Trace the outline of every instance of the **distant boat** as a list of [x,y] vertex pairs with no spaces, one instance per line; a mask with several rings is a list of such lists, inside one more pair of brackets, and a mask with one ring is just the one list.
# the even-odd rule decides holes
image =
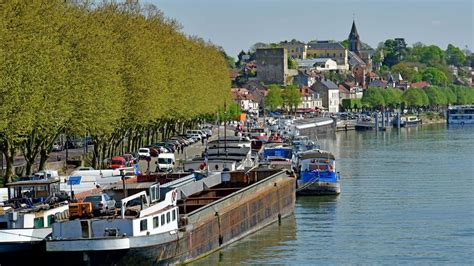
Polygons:
[[448,124],[457,124],[461,125],[468,124],[474,124],[474,105],[464,105],[462,106],[452,106],[448,108],[447,115],[447,120]]
[[340,177],[336,171],[335,158],[331,152],[318,149],[314,149],[296,154],[298,158],[297,170],[298,170],[297,186],[296,195],[336,195],[340,193]]
[[[400,127],[412,126],[416,126],[422,124],[422,120],[417,116],[413,115],[408,115],[410,116],[404,116],[400,117]],[[398,127],[399,120],[395,117],[395,118],[393,121],[393,123],[394,127]]]

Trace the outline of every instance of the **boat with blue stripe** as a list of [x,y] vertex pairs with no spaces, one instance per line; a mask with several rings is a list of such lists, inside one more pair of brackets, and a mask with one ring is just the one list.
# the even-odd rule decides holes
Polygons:
[[297,159],[298,163],[297,168],[298,175],[297,182],[297,189],[296,191],[297,195],[336,195],[340,193],[340,178],[339,174],[336,170],[336,161],[334,156],[331,152],[319,149],[314,149],[312,150],[304,151],[297,154]]

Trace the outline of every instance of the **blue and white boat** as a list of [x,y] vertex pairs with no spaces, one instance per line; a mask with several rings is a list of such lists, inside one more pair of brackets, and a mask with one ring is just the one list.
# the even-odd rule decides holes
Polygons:
[[269,143],[264,146],[263,154],[263,158],[260,162],[260,165],[268,165],[268,167],[275,169],[285,169],[292,170],[292,161],[293,151],[292,147],[279,143]]
[[474,124],[474,105],[460,105],[456,106],[451,106],[448,108],[447,115],[447,120],[448,124],[452,125],[455,124],[461,125],[470,124]]
[[298,171],[297,186],[296,195],[336,195],[340,193],[340,178],[339,174],[336,170],[335,158],[332,153],[324,150],[316,149],[297,153],[298,161],[297,169]]

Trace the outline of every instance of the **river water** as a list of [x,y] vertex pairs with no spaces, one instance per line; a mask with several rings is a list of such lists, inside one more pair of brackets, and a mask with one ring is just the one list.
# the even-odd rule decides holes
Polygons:
[[319,138],[322,148],[332,151],[337,159],[337,170],[342,173],[341,195],[334,197],[298,197],[294,215],[283,220],[282,225],[274,224],[194,263],[194,265],[274,264],[295,265],[342,264],[474,264],[474,127],[447,127],[444,123],[380,132],[371,131],[359,132],[340,132]]

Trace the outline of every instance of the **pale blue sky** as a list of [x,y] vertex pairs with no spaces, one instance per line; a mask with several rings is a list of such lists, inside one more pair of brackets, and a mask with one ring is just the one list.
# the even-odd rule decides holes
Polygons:
[[474,0],[319,0],[146,0],[145,2],[153,3],[169,17],[177,19],[183,26],[183,32],[203,38],[223,47],[228,54],[235,57],[240,50],[247,51],[255,42],[277,42],[294,38],[306,42],[313,39],[322,40],[342,40],[348,38],[354,12],[357,27],[361,40],[374,47],[380,42],[390,38],[404,37],[409,45],[419,41],[428,44],[436,44],[444,50],[450,42],[464,50],[466,44],[470,50],[474,50]]

